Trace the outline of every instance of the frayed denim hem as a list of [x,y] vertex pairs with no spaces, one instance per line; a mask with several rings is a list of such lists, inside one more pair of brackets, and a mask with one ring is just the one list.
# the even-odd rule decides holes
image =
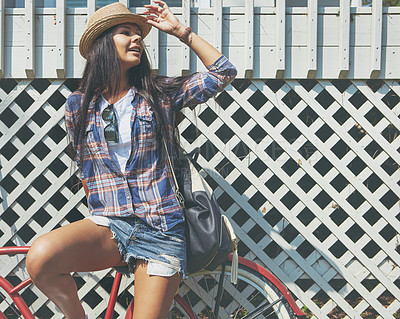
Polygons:
[[178,224],[171,229],[164,232],[153,229],[137,217],[119,218],[100,216],[92,216],[88,218],[97,224],[109,228],[112,234],[111,238],[116,242],[121,257],[121,261],[125,262],[126,266],[116,266],[114,267],[118,272],[130,276],[134,271],[137,260],[143,260],[148,263],[147,272],[150,275],[169,277],[177,273],[181,274],[182,278],[187,278],[186,273],[186,242],[183,224]]
[[[127,253],[125,248],[116,234],[112,228],[112,224],[107,227],[109,227],[112,233],[112,239],[117,243],[119,251],[121,255],[122,261],[126,263],[126,266],[117,266],[113,267],[117,272],[121,273],[130,277],[134,272],[137,260],[143,260],[148,263],[147,272],[148,275],[158,276],[165,277],[170,277],[178,273],[179,273],[181,277],[186,278],[188,277],[182,272],[180,265],[180,261],[178,257],[164,254],[160,254],[159,256],[169,261],[169,263],[164,261],[152,258],[148,258],[143,256],[131,253]],[[160,269],[158,266],[161,266],[165,269]]]

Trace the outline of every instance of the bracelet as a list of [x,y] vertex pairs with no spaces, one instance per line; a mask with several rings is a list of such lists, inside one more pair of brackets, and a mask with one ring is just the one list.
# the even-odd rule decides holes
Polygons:
[[186,43],[188,38],[192,31],[191,27],[189,27],[191,26],[187,27],[184,31],[182,35],[179,39],[181,42]]

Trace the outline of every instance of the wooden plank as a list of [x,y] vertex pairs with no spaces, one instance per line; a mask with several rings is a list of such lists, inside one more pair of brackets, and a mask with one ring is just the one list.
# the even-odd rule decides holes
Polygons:
[[129,7],[129,0],[119,0],[119,2],[123,4],[127,7]]
[[[400,42],[400,12],[396,14],[392,14],[384,12],[382,17],[383,19],[382,23],[383,23],[384,45],[387,46],[397,46]],[[400,10],[400,7],[393,7],[399,10]],[[393,8],[391,7],[390,7],[391,10]]]
[[211,0],[198,0],[198,6],[201,8],[210,8],[211,6]]
[[87,19],[86,24],[87,24],[90,18],[96,10],[96,0],[87,0]]
[[308,55],[308,65],[307,78],[315,78],[317,70],[317,42],[318,20],[318,0],[308,0],[308,12],[307,10],[308,17],[308,35],[307,39]]
[[[299,79],[306,78],[310,70],[309,63],[304,63],[309,53],[307,8],[286,8],[287,20],[277,18],[280,8],[284,9],[284,1],[277,1],[277,7],[254,7],[254,38],[253,77],[260,78],[269,77],[282,77]],[[350,36],[352,40],[348,52],[348,67],[346,61],[347,53],[337,47],[346,47],[348,42],[348,23],[341,22],[348,14],[348,1],[343,1],[341,10],[337,8],[319,8],[318,13],[317,66],[316,77],[327,79],[345,77],[353,79],[370,78],[372,67],[365,67],[371,64],[371,46],[372,32],[364,32],[372,27],[372,8],[351,8]],[[211,42],[215,40],[216,45],[238,66],[239,74],[244,77],[251,60],[246,58],[249,50],[245,43],[247,39],[245,1],[242,7],[223,7],[222,14],[212,15],[221,8],[221,0],[212,8],[206,8],[190,13],[199,17],[191,22],[196,32],[203,36],[201,25],[205,23],[213,30],[206,34]],[[63,38],[57,36],[57,26],[53,24],[53,16],[52,12],[56,13],[56,8],[36,9],[35,62],[35,77],[57,77],[58,51],[57,42]],[[7,77],[26,78],[25,63],[18,63],[26,54],[25,47],[26,43],[25,8],[6,8],[4,16],[4,52],[3,73],[7,73]],[[377,61],[380,65],[379,78],[395,79],[399,77],[400,67],[396,57],[400,54],[399,36],[400,12],[390,8],[382,11],[382,39],[384,43],[381,47],[381,56]],[[68,26],[66,42],[67,56],[65,64],[73,67],[66,70],[69,76],[79,77],[81,72],[81,59],[75,52],[86,23],[87,8],[71,8],[66,18],[75,21],[73,25]],[[181,58],[174,68],[174,74],[182,73]],[[200,64],[193,61],[189,64],[191,71],[198,71]],[[49,47],[47,51],[39,47],[43,46]],[[281,17],[286,17],[283,9]],[[182,8],[175,8],[179,13]],[[92,0],[87,4],[96,3]],[[72,22],[66,21],[67,26]],[[38,32],[44,28],[45,32]]]
[[151,54],[150,52],[152,64],[152,69],[155,74],[158,74],[159,72],[159,35],[160,33],[158,29],[154,28],[152,28],[151,35]]
[[277,61],[276,78],[283,78],[285,71],[285,61],[286,51],[285,53],[286,41],[286,0],[276,1],[276,41]]
[[65,26],[66,20],[66,0],[58,0],[56,3],[56,12],[57,44],[56,43],[57,61],[56,72],[58,78],[65,78],[66,76],[65,68],[66,68],[65,62],[66,60],[66,53],[65,55],[66,47],[66,24]]
[[0,79],[4,77],[4,36],[5,16],[5,0],[0,0],[0,26],[2,26],[0,29]]
[[35,78],[35,0],[25,0],[25,30],[26,34],[25,36],[26,44],[25,42],[26,50],[25,73],[27,78]]
[[[182,43],[183,50],[182,55],[182,75],[186,75],[190,74],[190,50],[188,46],[186,44]],[[183,0],[182,3],[182,20],[181,22],[186,26],[190,26],[190,0]]]
[[340,0],[340,12],[339,35],[339,78],[345,78],[348,76],[350,63],[349,64],[350,42],[350,3],[344,0]]
[[223,4],[222,0],[215,0],[214,3],[214,47],[218,50],[222,52],[222,36],[223,32],[222,32],[223,12]]
[[[36,9],[36,22],[35,20],[36,28],[36,33],[35,38],[36,48],[45,47],[50,47],[55,48],[57,43],[57,36],[58,38],[57,31],[58,24],[57,17],[57,12],[56,8],[51,8],[53,12],[49,14],[48,13],[44,14],[40,12],[44,9]],[[40,66],[40,59],[36,56],[37,66],[38,70]],[[44,30],[40,32],[37,30]],[[62,23],[66,23],[63,20]],[[63,1],[61,0],[60,5]],[[36,53],[37,56],[37,50]]]
[[245,78],[253,78],[254,58],[254,0],[246,0],[245,7],[245,12],[246,26],[245,30],[246,34],[245,39],[246,56],[245,69]]
[[372,2],[372,17],[371,40],[371,69],[370,78],[377,78],[381,71],[381,61],[382,39],[382,0],[376,0]]

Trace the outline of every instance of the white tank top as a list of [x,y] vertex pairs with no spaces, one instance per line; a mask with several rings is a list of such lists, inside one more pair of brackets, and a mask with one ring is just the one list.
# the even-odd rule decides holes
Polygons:
[[[132,107],[133,91],[131,88],[126,95],[114,104],[114,109],[118,123],[119,139],[119,143],[107,142],[109,151],[111,157],[114,161],[119,167],[122,173],[125,173],[126,163],[129,158],[131,150],[131,129],[130,120],[132,112]],[[110,104],[101,94],[100,109],[101,113]],[[107,124],[102,118],[103,129]]]

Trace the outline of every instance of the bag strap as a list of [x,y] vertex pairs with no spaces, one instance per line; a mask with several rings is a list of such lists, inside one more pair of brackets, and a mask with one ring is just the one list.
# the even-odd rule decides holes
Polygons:
[[[231,271],[231,283],[237,284],[238,274],[238,263],[239,265],[238,259],[237,238],[232,226],[229,220],[226,216],[222,215],[221,221],[225,224],[229,233],[229,236],[233,244],[233,253]],[[183,194],[179,191],[179,188],[175,173],[172,164],[171,158],[170,158],[166,142],[163,136],[163,142],[166,152],[168,160],[168,164],[169,164],[174,181],[175,187],[174,191],[178,201],[183,209],[185,205]],[[197,153],[193,151],[190,155],[191,157],[198,156],[198,151]]]
[[164,136],[163,138],[163,142],[166,152],[170,169],[174,180],[175,188],[175,192],[179,189],[178,184],[174,170],[172,164],[171,158],[170,158],[166,142]]
[[181,192],[180,192],[178,183],[176,177],[173,167],[171,159],[169,154],[167,145],[164,136],[163,138],[163,143],[166,151],[168,162],[174,182],[174,191],[179,203],[180,203],[183,209],[185,206],[184,202],[184,198]]

